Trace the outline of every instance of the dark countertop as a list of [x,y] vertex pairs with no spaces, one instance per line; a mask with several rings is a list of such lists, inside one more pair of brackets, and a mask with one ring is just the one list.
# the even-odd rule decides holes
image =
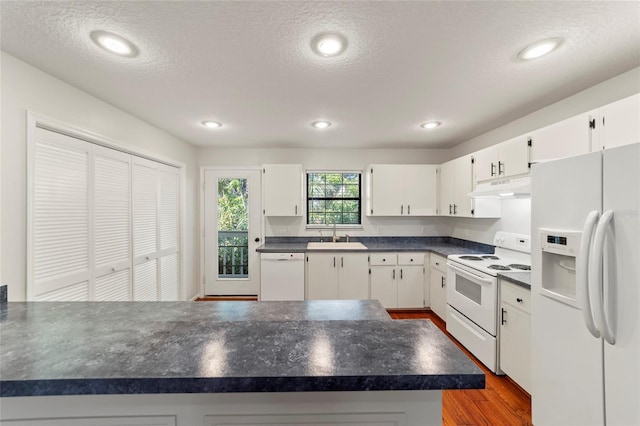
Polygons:
[[526,289],[531,290],[531,272],[498,272],[498,277],[505,280],[520,286]]
[[[352,249],[339,251],[352,252],[432,252],[446,257],[451,254],[487,254],[494,253],[494,247],[486,244],[469,241],[448,237],[353,237],[349,241],[358,241],[365,245],[367,249]],[[318,241],[318,238],[293,237],[268,237],[265,243],[256,249],[255,251],[269,253],[302,252],[328,252],[329,250],[323,249],[307,250],[307,241]]]
[[484,373],[436,327],[429,320],[391,320],[377,301],[313,301],[300,302],[8,302],[0,312],[0,396],[165,393],[278,392],[452,389],[484,388]]

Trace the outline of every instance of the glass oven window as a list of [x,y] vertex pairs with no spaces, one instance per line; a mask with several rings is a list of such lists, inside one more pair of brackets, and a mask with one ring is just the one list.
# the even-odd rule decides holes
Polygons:
[[476,303],[476,304],[481,305],[481,285],[474,282],[466,278],[456,274],[455,281],[455,288],[457,293],[462,295]]

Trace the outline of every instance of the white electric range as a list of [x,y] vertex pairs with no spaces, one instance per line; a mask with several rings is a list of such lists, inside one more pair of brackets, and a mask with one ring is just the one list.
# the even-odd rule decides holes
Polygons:
[[529,272],[531,267],[530,236],[499,231],[494,237],[495,253],[472,255],[448,255],[447,304],[447,331],[451,334],[494,373],[501,374],[498,365],[498,292],[497,273],[502,272]]

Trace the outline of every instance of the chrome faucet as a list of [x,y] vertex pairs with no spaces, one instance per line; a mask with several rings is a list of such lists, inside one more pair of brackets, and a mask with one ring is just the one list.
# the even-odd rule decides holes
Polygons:
[[333,228],[333,235],[332,239],[333,243],[334,243],[338,242],[340,237],[336,235],[336,224],[334,221]]
[[323,237],[322,230],[319,230],[320,236],[320,242],[323,242]]
[[345,234],[347,244],[348,242],[349,244],[349,238],[350,238],[349,234]]

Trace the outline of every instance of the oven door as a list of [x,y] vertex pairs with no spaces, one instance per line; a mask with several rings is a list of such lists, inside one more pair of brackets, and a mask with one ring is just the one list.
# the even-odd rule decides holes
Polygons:
[[448,268],[447,291],[447,303],[453,307],[483,329],[492,335],[496,337],[497,319],[497,278],[492,276],[450,261],[447,264]]

